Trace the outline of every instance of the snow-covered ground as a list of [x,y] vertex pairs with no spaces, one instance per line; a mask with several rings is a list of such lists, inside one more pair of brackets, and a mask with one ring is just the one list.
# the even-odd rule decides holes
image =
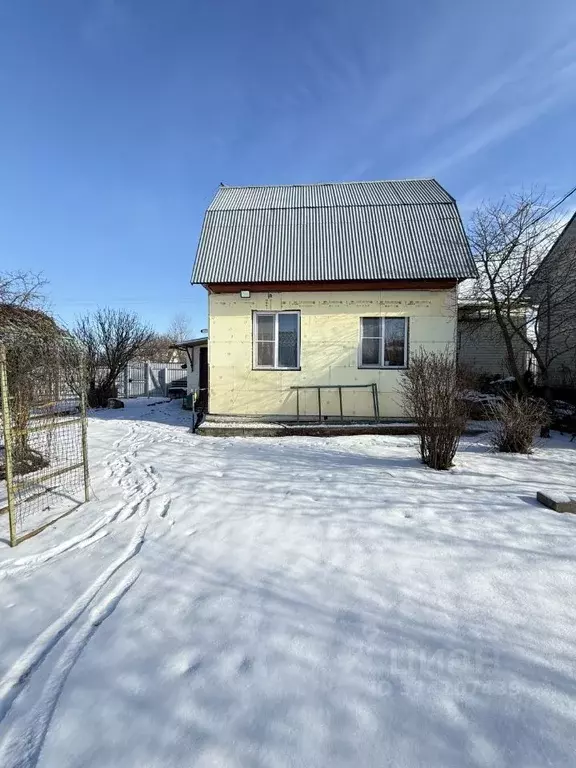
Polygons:
[[176,403],[148,406],[140,401],[90,419],[91,472],[94,500],[52,528],[13,551],[0,542],[0,767],[13,768],[248,766],[254,768],[377,766],[442,768],[574,766],[576,759],[576,516],[560,515],[535,503],[538,488],[565,489],[576,482],[576,445],[556,436],[531,457],[491,455],[481,437],[463,441],[454,471],[438,474],[418,464],[410,437],[280,438],[208,438],[189,434],[189,415]]

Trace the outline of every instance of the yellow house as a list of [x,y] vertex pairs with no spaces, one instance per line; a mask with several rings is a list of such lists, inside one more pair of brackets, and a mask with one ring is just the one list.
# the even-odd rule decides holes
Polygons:
[[457,283],[477,274],[455,201],[434,179],[260,187],[220,187],[206,212],[191,282],[204,285],[209,294],[208,349],[209,414],[218,417],[246,417],[280,421],[396,419],[405,415],[397,386],[403,370],[410,365],[410,356],[419,348],[456,351]]

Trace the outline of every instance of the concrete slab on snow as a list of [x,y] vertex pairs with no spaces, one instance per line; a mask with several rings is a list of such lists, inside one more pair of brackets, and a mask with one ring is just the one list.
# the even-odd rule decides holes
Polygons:
[[553,510],[562,513],[572,513],[576,514],[576,491],[572,494],[549,490],[547,491],[537,491],[537,500],[544,505]]

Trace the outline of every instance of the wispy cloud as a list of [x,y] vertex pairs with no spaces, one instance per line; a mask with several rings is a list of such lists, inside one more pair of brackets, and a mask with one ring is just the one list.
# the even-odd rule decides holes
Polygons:
[[576,101],[576,7],[571,0],[552,0],[555,9],[489,0],[478,6],[438,1],[424,7],[429,13],[416,13],[416,4],[406,3],[406,15],[394,16],[383,4],[365,2],[354,18],[346,5],[334,3],[334,12],[302,30],[297,51],[290,63],[295,75],[287,88],[278,87],[280,94],[272,97],[275,108],[266,112],[265,137],[257,136],[258,152],[276,142],[298,157],[291,170],[309,177],[333,176],[333,167],[340,167],[341,177],[380,175],[436,175],[468,162],[525,129],[547,113]]
[[463,107],[445,115],[443,126],[451,134],[446,141],[440,143],[439,149],[422,162],[430,175],[441,173],[454,165],[469,159],[528,127],[541,117],[560,107],[568,107],[576,102],[576,45],[571,42],[557,49],[554,43],[538,46],[536,51],[511,65],[509,69],[481,84],[463,103]]

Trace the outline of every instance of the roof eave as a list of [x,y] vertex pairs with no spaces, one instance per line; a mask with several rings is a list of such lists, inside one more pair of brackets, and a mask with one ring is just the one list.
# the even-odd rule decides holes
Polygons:
[[171,349],[183,349],[190,348],[198,346],[202,346],[208,342],[208,337],[206,336],[204,337],[200,337],[195,339],[187,340],[173,344],[168,347]]

